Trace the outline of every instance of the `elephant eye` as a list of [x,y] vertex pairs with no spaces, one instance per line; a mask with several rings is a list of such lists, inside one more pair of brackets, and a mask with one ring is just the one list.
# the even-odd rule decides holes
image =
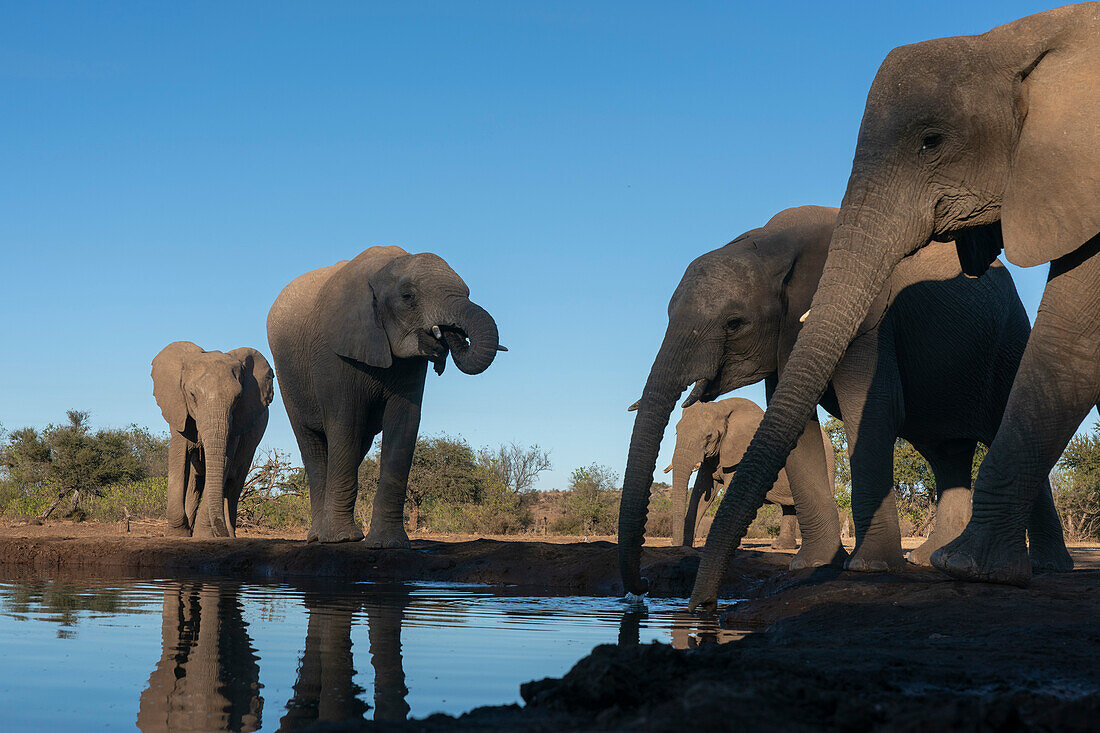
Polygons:
[[943,135],[933,133],[925,136],[922,141],[921,151],[932,151],[939,147],[943,141]]
[[739,328],[743,325],[744,321],[742,319],[734,317],[727,320],[725,326],[727,330],[735,330]]

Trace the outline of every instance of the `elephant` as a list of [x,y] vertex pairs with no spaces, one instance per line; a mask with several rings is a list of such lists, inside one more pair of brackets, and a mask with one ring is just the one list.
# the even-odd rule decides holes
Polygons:
[[988,267],[1002,250],[1010,262],[1025,267],[1051,262],[1047,285],[998,430],[975,482],[972,515],[962,534],[932,555],[932,565],[958,578],[1026,585],[1032,573],[1025,530],[1037,504],[1045,503],[1047,476],[1070,438],[1100,396],[1100,311],[1095,300],[1100,280],[1100,2],[1065,6],[1018,20],[976,36],[938,39],[896,48],[888,54],[872,83],[855,147],[852,169],[822,276],[804,328],[759,429],[731,487],[736,500],[724,502],[709,537],[693,591],[692,606],[710,605],[729,554],[843,355],[894,272],[932,243],[954,241],[959,261],[967,275],[989,278]]
[[353,259],[306,273],[285,287],[270,310],[267,323],[268,336],[288,416],[301,451],[310,489],[311,524],[306,541],[341,542],[365,539],[352,514],[358,492],[357,470],[377,434],[382,433],[380,476],[367,541],[370,547],[397,548],[410,546],[403,522],[405,495],[419,424],[428,361],[441,375],[449,352],[460,371],[477,375],[489,367],[499,349],[497,325],[488,312],[470,300],[468,287],[440,256],[429,253],[409,254],[397,246],[368,248]]
[[[672,545],[692,547],[701,520],[716,494],[714,483],[725,489],[729,477],[735,470],[764,413],[756,403],[743,398],[731,398],[711,403],[698,402],[684,409],[676,427],[676,443],[672,462],[663,471],[674,473],[671,492],[672,510]],[[776,549],[795,549],[797,545],[797,522],[794,503],[786,470],[781,470],[778,479],[766,495],[766,502],[781,506],[782,514],[779,534],[772,546]],[[834,474],[834,459],[832,442],[822,429],[821,433],[827,464],[827,475],[831,487]],[[697,470],[698,476],[690,497],[687,490],[690,474]],[[822,475],[819,470],[811,475]]]
[[[925,564],[930,553],[961,532],[969,515],[970,471],[977,443],[994,439],[1030,326],[1008,271],[997,262],[980,280],[963,276],[952,244],[937,244],[919,252],[898,268],[872,306],[816,403],[844,422],[850,453],[856,546],[850,558],[841,544],[838,517],[813,403],[800,416],[799,430],[791,435],[786,467],[803,541],[790,566],[794,569],[844,563],[851,570],[874,571],[904,567],[892,477],[894,443],[899,436],[909,440],[931,464],[939,491],[934,532],[909,558]],[[788,373],[807,309],[826,273],[824,269],[839,210],[834,208],[805,206],[779,212],[768,223],[691,262],[671,299],[666,333],[646,383],[635,422],[624,480],[619,526],[620,569],[626,592],[640,594],[647,588],[638,565],[650,484],[660,440],[677,397],[694,382],[685,407],[764,379],[769,407]],[[736,545],[765,497],[755,494],[750,505],[741,494],[746,459],[756,450],[756,436],[737,466],[704,546],[703,562],[719,540]],[[1060,569],[1070,562],[1048,487],[1032,526],[1038,548],[1036,560]],[[730,528],[728,503],[740,510],[736,527]],[[727,554],[717,569],[719,578],[725,569]],[[778,470],[768,475],[770,489]]]
[[260,693],[258,658],[248,635],[237,586],[223,584],[184,583],[174,584],[165,590],[162,617],[162,654],[140,698],[136,727],[147,733],[155,731],[210,731],[217,730],[252,731],[260,729],[263,703]]
[[155,399],[170,429],[167,505],[168,533],[172,535],[204,537],[235,537],[238,503],[253,457],[268,423],[268,407],[274,396],[274,374],[265,357],[255,349],[244,347],[227,352],[205,351],[191,342],[179,341],[168,345],[153,359],[151,374]]
[[308,612],[307,634],[293,695],[286,705],[287,711],[280,723],[280,730],[310,730],[319,722],[349,722],[362,720],[371,707],[361,698],[365,690],[353,681],[356,674],[353,661],[351,631],[354,615],[361,608],[367,612],[369,651],[374,672],[374,721],[404,721],[409,712],[401,651],[401,630],[405,609],[409,602],[409,593],[403,588],[377,595],[373,593],[362,601],[347,596],[326,593],[323,586],[306,591],[305,602]]

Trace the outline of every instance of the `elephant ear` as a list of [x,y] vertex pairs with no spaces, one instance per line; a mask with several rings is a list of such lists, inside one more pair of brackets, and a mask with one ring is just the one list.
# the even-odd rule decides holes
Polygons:
[[371,247],[339,268],[321,288],[317,306],[322,329],[328,345],[338,354],[373,367],[388,368],[392,363],[391,348],[376,305],[376,294],[370,284],[370,278],[389,262],[408,253],[396,246]]
[[180,433],[185,432],[188,415],[182,384],[182,377],[184,361],[189,356],[204,353],[202,349],[192,342],[178,341],[168,345],[153,359],[151,372],[154,396],[164,418],[173,432]]
[[245,369],[252,374],[258,388],[260,399],[265,407],[272,402],[274,394],[274,373],[268,362],[261,352],[249,347],[241,347],[228,353],[240,360]]
[[1042,53],[1022,72],[1017,107],[1024,117],[1013,164],[1002,202],[1002,226],[1006,257],[1015,265],[1032,266],[1054,260],[1076,250],[1100,231],[1100,83],[1100,44],[1095,33],[1081,32],[1089,39]]

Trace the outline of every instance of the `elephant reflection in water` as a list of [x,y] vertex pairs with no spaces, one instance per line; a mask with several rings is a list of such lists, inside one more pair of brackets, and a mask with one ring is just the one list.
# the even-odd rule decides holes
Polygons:
[[362,719],[371,706],[361,699],[364,689],[354,682],[356,672],[353,662],[351,628],[354,614],[361,609],[367,613],[370,658],[375,674],[374,721],[404,721],[410,709],[405,699],[407,692],[402,662],[400,637],[404,611],[408,603],[408,592],[402,589],[362,599],[346,596],[329,595],[322,591],[306,591],[305,602],[309,616],[306,640],[292,697],[287,704],[287,711],[280,722],[280,730],[302,730],[322,721],[332,722]]
[[[704,618],[688,612],[673,612],[669,634],[672,647],[676,649],[695,649],[707,644],[735,641],[745,637],[750,631],[721,628],[716,618]],[[624,612],[619,626],[618,646],[637,646],[640,642],[642,623],[649,619],[648,610],[644,604],[633,605]]]
[[185,583],[165,589],[162,620],[162,654],[140,699],[136,726],[143,731],[252,731],[260,729],[263,699],[260,695],[258,658],[244,622],[237,587],[198,583]]

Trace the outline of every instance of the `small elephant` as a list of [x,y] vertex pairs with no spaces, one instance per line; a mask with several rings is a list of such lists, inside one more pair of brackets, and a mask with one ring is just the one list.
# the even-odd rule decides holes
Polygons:
[[145,733],[172,733],[178,731],[255,731],[262,727],[263,698],[260,693],[258,657],[244,619],[239,585],[223,583],[183,583],[165,588],[162,612],[162,653],[139,700],[137,728]]
[[460,371],[476,375],[489,367],[499,349],[497,326],[490,314],[470,300],[468,287],[443,259],[431,253],[411,254],[392,246],[369,248],[355,258],[299,276],[281,292],[268,314],[268,335],[286,409],[303,457],[310,489],[311,524],[306,540],[328,542],[358,541],[365,538],[352,515],[358,491],[357,470],[378,432],[383,433],[380,473],[367,542],[379,548],[409,547],[402,514],[418,429],[428,361],[442,374],[449,352]]
[[[845,562],[849,570],[882,570],[904,566],[893,488],[893,455],[896,438],[905,437],[930,462],[938,489],[935,530],[909,558],[924,565],[932,551],[958,535],[969,516],[971,463],[977,443],[994,439],[1030,326],[1008,271],[998,263],[981,279],[966,278],[961,272],[953,244],[943,243],[919,251],[894,272],[816,402],[844,422],[850,453],[856,546],[850,558],[841,544],[835,501],[827,479],[792,475],[803,469],[822,472],[822,441],[813,403],[798,418],[800,426],[786,464],[803,542],[790,567],[794,569]],[[824,280],[829,242],[837,225],[837,209],[809,206],[779,212],[762,228],[749,231],[726,246],[700,256],[689,265],[669,304],[669,325],[645,387],[633,431],[620,511],[620,562],[626,590],[644,589],[637,566],[650,483],[659,443],[677,397],[694,382],[685,406],[764,380],[770,406],[777,383],[787,381],[792,351],[804,340],[800,332],[819,282]],[[710,529],[696,585],[706,576],[707,594],[717,587],[731,552],[744,535],[766,493],[742,495],[740,477],[759,437],[759,429],[730,483]],[[1071,566],[1048,485],[1031,521],[1034,561],[1041,566],[1059,570]],[[782,465],[766,478],[769,490]]]
[[235,537],[238,502],[254,455],[268,423],[268,406],[273,398],[274,374],[265,357],[255,349],[244,347],[227,352],[205,351],[192,342],[180,341],[168,345],[153,359],[151,372],[155,399],[170,429],[167,503],[168,533],[175,535],[202,537]]
[[[673,472],[672,492],[672,545],[693,546],[701,521],[717,492],[713,486],[726,487],[759,424],[764,412],[755,402],[741,398],[731,398],[709,403],[696,403],[684,409],[676,427],[676,443],[672,462],[663,472]],[[780,506],[782,510],[780,532],[772,546],[777,549],[795,549],[797,545],[797,519],[788,474],[784,468],[766,496],[766,502]],[[831,486],[820,489],[830,492],[834,473],[834,458],[832,445],[825,431],[821,431],[827,466],[824,474],[819,470],[796,471],[796,475],[827,476]],[[689,498],[687,488],[690,474],[697,469],[699,474]],[[792,460],[803,460],[801,456],[792,456]]]
[[[981,276],[1002,249],[1010,262],[1024,267],[1051,263],[1046,288],[997,433],[975,482],[972,517],[963,534],[932,556],[933,565],[961,579],[1025,584],[1033,571],[1024,532],[1037,505],[1046,501],[1048,475],[1078,426],[1100,397],[1100,164],[1100,2],[1064,6],[1017,20],[975,36],[936,39],[893,49],[880,66],[868,95],[848,184],[811,314],[735,483],[749,505],[762,496],[855,334],[898,267],[931,243],[955,241],[958,259],[967,275]],[[725,563],[726,543],[705,555],[702,566],[713,576]],[[960,388],[967,375],[955,375]]]

